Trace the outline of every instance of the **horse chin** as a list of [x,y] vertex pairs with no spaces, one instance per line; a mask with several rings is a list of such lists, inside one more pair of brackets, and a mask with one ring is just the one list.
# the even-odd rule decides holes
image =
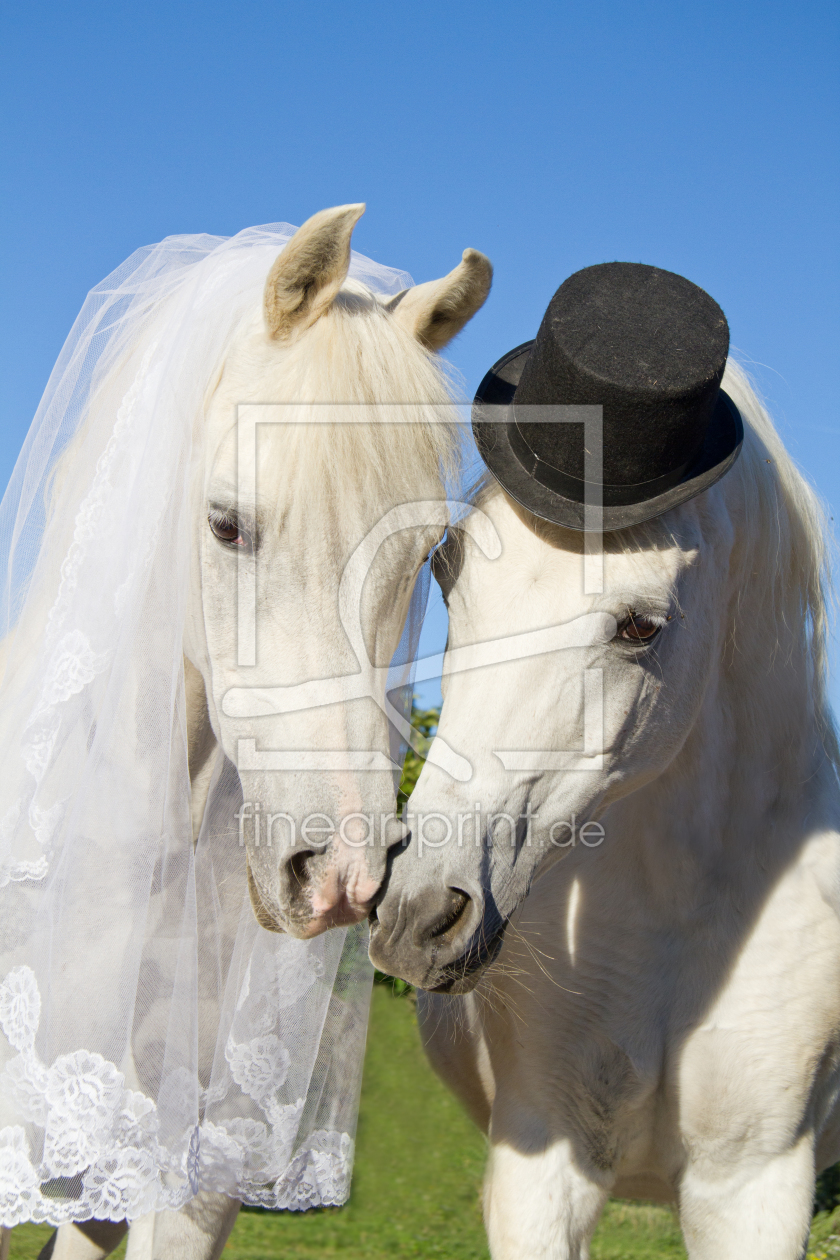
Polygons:
[[[488,939],[483,939],[471,945],[460,958],[441,967],[425,966],[422,974],[412,974],[413,970],[401,973],[400,978],[426,992],[457,996],[467,994],[473,990],[497,958],[502,946],[507,925],[507,921]],[[377,958],[377,935],[381,930],[373,913],[370,920],[371,928],[370,957],[375,966],[381,966],[383,960]]]
[[477,985],[485,969],[479,968],[459,978],[448,979],[439,984],[428,986],[423,991],[430,993],[454,996],[461,996],[472,992]]
[[425,991],[453,995],[463,995],[472,991],[487,970],[497,958],[502,946],[507,925],[506,920],[491,938],[487,940],[482,939],[477,945],[472,947],[459,959],[441,969],[440,973],[441,979],[437,984],[424,986]]
[[289,929],[295,936],[301,939],[310,939],[336,927],[347,927],[355,925],[367,917],[369,912],[369,906],[358,908],[345,899],[340,903],[332,907],[324,913],[319,915],[313,914],[308,920],[296,920],[293,927]]
[[252,871],[250,863],[246,854],[246,867],[248,890],[253,912],[258,924],[266,930],[279,933],[287,932],[287,926],[285,922],[281,921],[280,916],[270,910],[266,904]]

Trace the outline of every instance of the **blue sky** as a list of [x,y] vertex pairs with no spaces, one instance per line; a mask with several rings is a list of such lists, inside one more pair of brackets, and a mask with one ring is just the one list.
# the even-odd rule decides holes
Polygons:
[[[0,333],[3,409],[0,419],[0,480],[5,484],[47,376],[87,290],[138,246],[177,232],[232,233],[250,224],[280,220],[298,223],[323,206],[364,199],[369,208],[354,237],[358,249],[423,281],[450,270],[467,244],[485,250],[497,268],[492,298],[450,351],[471,392],[489,365],[507,349],[533,335],[553,290],[572,271],[595,262],[624,258],[677,270],[708,290],[727,311],[735,349],[752,367],[791,451],[829,504],[840,507],[840,417],[838,413],[838,181],[840,11],[834,3],[813,2],[597,3],[536,0],[532,3],[297,3],[34,3],[3,7],[0,88],[3,133]],[[431,617],[429,642],[442,631],[440,609]]]

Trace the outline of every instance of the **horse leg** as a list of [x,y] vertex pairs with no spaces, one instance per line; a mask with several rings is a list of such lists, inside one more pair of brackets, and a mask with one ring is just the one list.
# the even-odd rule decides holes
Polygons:
[[589,1260],[589,1242],[609,1192],[608,1179],[582,1167],[569,1140],[562,1139],[541,1150],[532,1145],[530,1151],[504,1143],[492,1144],[485,1185],[484,1212],[490,1250],[493,1260]]
[[122,1240],[128,1228],[126,1221],[89,1220],[78,1224],[68,1223],[60,1226],[39,1253],[38,1260],[102,1260],[113,1252]]
[[233,1227],[241,1205],[239,1201],[218,1193],[201,1191],[178,1211],[164,1211],[141,1218],[132,1225],[125,1260],[218,1260]]
[[807,1134],[792,1149],[762,1163],[738,1168],[715,1167],[711,1159],[703,1159],[701,1168],[690,1164],[683,1177],[679,1197],[681,1224],[690,1260],[804,1260],[813,1204],[814,1176],[812,1140]]

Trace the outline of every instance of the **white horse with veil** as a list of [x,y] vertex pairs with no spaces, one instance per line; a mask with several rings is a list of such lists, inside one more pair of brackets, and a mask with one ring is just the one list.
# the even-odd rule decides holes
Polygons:
[[716,485],[647,524],[604,534],[602,589],[584,594],[585,536],[537,518],[489,477],[474,501],[482,547],[453,530],[435,565],[449,609],[449,654],[438,738],[473,767],[468,783],[445,774],[445,750],[426,765],[407,807],[412,843],[395,861],[373,930],[370,956],[382,967],[428,990],[420,1005],[423,1037],[433,1064],[490,1136],[484,1215],[494,1260],[582,1260],[608,1194],[676,1202],[690,1260],[800,1260],[809,1233],[815,1172],[840,1159],[840,801],[837,744],[824,690],[826,522],[740,368],[730,363],[722,384],[742,415],[746,432],[741,458]]
[[[400,742],[407,732],[392,688],[405,687],[416,624],[415,581],[445,525],[447,481],[459,454],[446,373],[436,354],[484,302],[492,279],[488,260],[471,249],[447,278],[422,285],[350,252],[351,232],[364,206],[344,206],[315,215],[301,228],[250,229],[234,238],[177,237],[140,252],[93,291],[60,358],[0,511],[4,556],[0,819],[0,1224],[47,1220],[59,1226],[54,1260],[108,1255],[132,1220],[131,1257],[217,1258],[242,1199],[286,1209],[341,1202],[347,1197],[371,976],[363,924],[385,872],[387,849],[405,834],[394,816]],[[363,699],[246,717],[231,711],[225,697],[361,672],[374,679]],[[349,613],[345,567],[365,553]]]

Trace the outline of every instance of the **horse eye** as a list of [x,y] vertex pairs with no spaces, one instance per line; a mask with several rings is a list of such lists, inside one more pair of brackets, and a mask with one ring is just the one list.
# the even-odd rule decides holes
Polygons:
[[250,537],[245,532],[240,530],[238,522],[231,516],[216,511],[209,513],[208,520],[209,526],[215,537],[223,543],[249,550],[251,543]]
[[617,634],[618,638],[630,643],[643,645],[652,642],[661,630],[661,623],[630,610],[623,621],[619,623]]

